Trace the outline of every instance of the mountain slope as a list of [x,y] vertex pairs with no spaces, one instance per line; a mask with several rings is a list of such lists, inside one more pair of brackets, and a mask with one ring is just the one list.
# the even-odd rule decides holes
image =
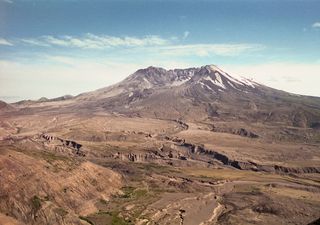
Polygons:
[[277,90],[257,83],[245,78],[234,77],[224,72],[216,66],[210,65],[197,68],[166,70],[161,68],[151,67],[139,70],[118,84],[91,92],[82,94],[74,98],[73,106],[83,109],[111,111],[133,116],[152,117],[166,119],[173,119],[194,120],[198,121],[210,119],[227,120],[238,119],[255,122],[279,122],[289,125],[301,127],[310,127],[315,126],[320,119],[320,98],[296,95]]
[[162,68],[150,67],[139,70],[117,84],[90,92],[81,94],[75,97],[59,98],[53,100],[29,102],[25,104],[20,102],[14,105],[24,113],[45,112],[51,113],[76,112],[82,114],[90,114],[100,112],[106,112],[122,114],[129,116],[147,117],[174,120],[199,121],[233,121],[256,122],[298,127],[319,129],[320,113],[320,98],[292,94],[265,86],[248,79],[232,76],[212,64],[197,68],[166,70]]
[[0,111],[11,111],[15,109],[12,105],[7,103],[3,101],[0,101]]

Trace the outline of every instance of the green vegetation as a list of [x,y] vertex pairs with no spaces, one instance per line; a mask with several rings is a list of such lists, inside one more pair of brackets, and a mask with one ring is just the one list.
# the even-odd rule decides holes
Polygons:
[[31,198],[30,203],[31,201],[31,212],[34,217],[35,217],[38,211],[40,210],[41,206],[41,199],[36,195],[35,195]]
[[131,198],[133,195],[133,193],[135,189],[134,187],[129,186],[127,187],[123,187],[122,190],[123,191],[123,195],[120,196],[120,198]]
[[135,190],[134,193],[133,192],[135,198],[140,198],[146,196],[148,194],[147,190],[143,189],[137,189],[139,190]]
[[129,186],[122,188],[122,191],[125,193],[119,197],[121,198],[125,198],[138,199],[144,197],[148,195],[148,191],[145,189],[137,189],[133,187]]
[[43,151],[40,153],[42,158],[46,160],[48,163],[52,163],[52,162],[60,160],[61,161],[69,161],[70,159],[68,157],[64,156],[57,155],[50,152]]
[[108,212],[108,213],[111,217],[111,225],[128,225],[131,224],[123,219],[124,218],[119,217],[119,214],[114,212],[112,213]]
[[91,224],[94,224],[93,220],[94,221],[98,221],[101,223],[111,225],[129,225],[134,224],[130,221],[127,221],[120,217],[118,212],[111,212],[99,211],[99,212],[88,217],[81,217],[80,219],[84,220]]
[[[102,204],[100,210],[100,211],[85,218],[96,224],[121,225],[132,225],[141,214],[144,209],[150,204],[154,201],[155,197],[153,192],[149,192],[146,187],[140,187],[144,185],[142,184],[132,183],[132,186],[126,186],[121,189],[123,193],[120,195],[113,196],[110,202],[107,202],[101,198],[98,202]],[[129,205],[131,204],[134,206],[129,210],[124,208]]]
[[34,209],[39,210],[41,207],[41,199],[36,195],[34,196],[33,196],[31,200],[33,210]]

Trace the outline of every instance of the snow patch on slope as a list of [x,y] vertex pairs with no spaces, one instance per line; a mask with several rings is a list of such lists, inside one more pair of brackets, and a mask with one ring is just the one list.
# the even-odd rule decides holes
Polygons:
[[183,80],[176,80],[172,83],[168,86],[179,86],[183,84],[191,79],[189,76],[187,79]]
[[202,82],[199,82],[199,83],[201,86],[206,88],[214,92],[215,93],[216,93],[211,87],[207,85]]
[[[239,84],[240,85],[251,86],[249,87],[255,88],[255,85],[250,80],[240,76],[231,76],[228,74],[224,75],[230,80],[235,83]],[[238,78],[235,78],[236,77]]]
[[[248,79],[245,78],[240,76],[236,75],[231,76],[223,71],[219,68],[216,66],[212,65],[210,66],[212,70],[216,71],[225,77],[232,82],[238,84],[238,85],[247,86],[251,86],[249,87],[255,88],[255,86],[253,82]],[[216,72],[215,74],[217,74]]]
[[215,85],[224,89],[226,89],[225,85],[224,85],[220,75],[218,73],[214,74],[216,75],[216,79],[214,80],[209,76],[203,78],[204,80],[208,80],[209,81]]

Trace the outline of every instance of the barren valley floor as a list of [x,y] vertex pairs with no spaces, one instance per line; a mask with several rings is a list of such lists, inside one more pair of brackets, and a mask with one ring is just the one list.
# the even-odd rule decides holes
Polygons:
[[[0,224],[94,224],[98,225],[111,224],[235,224],[308,224],[320,218],[320,152],[319,133],[306,128],[270,126],[260,123],[245,123],[228,121],[194,122],[133,117],[111,114],[93,114],[89,116],[73,114],[63,114],[49,115],[44,113],[37,115],[2,116],[1,120],[0,133]],[[248,132],[254,133],[258,136],[249,136]],[[308,141],[304,140],[308,136]]]

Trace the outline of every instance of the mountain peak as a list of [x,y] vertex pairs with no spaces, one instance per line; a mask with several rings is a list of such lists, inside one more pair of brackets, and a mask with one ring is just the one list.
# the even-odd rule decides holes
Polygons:
[[218,66],[214,64],[211,64],[207,65],[200,67],[203,68],[207,69],[211,71],[216,71],[221,69],[219,68],[218,67]]
[[164,87],[180,86],[184,84],[200,84],[204,87],[208,87],[212,90],[216,90],[220,89],[220,91],[228,89],[234,89],[239,90],[245,88],[255,88],[255,83],[245,78],[237,76],[231,76],[225,72],[216,65],[212,64],[196,68],[176,69],[167,70],[163,68],[159,67],[151,66],[138,70],[127,79],[125,80],[135,83],[135,86],[139,86],[141,88]]
[[165,73],[167,70],[163,68],[160,67],[150,66],[149,67],[137,70],[135,73],[136,75],[136,73],[143,74],[151,74],[149,75],[153,74],[155,75],[158,74]]
[[208,65],[206,65],[201,67],[202,70],[206,70],[208,73],[212,73],[213,71],[213,73],[217,72],[221,75],[227,76],[226,75],[228,74],[225,72],[216,65],[212,64]]
[[208,72],[218,72],[222,74],[222,75],[226,73],[218,67],[219,66],[213,64],[209,64],[209,65],[202,66],[197,68],[197,67],[188,68],[182,69],[173,69],[167,70],[161,67],[151,66],[141,69],[137,70],[134,74],[138,73],[141,74],[147,74],[154,75],[161,74],[169,72],[177,73],[179,71],[192,71],[197,72],[195,71],[205,70]]
[[212,64],[210,65],[206,65],[200,68],[205,71],[202,73],[203,79],[207,80],[211,80],[214,84],[221,87],[225,90],[225,84],[222,83],[227,83],[227,86],[237,89],[237,87],[241,86],[245,86],[250,88],[254,88],[258,84],[251,80],[240,76],[234,75],[232,75],[232,76],[225,72],[216,65]]

